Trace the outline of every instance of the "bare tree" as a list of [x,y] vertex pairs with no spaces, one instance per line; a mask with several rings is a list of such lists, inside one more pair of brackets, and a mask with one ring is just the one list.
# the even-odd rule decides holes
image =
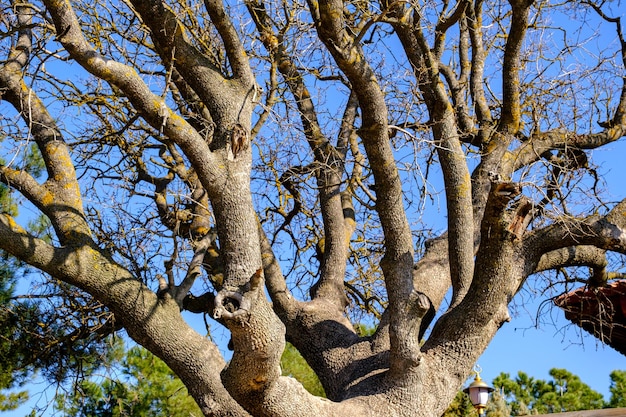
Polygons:
[[[622,275],[608,261],[626,252],[626,201],[604,201],[600,188],[602,182],[586,152],[626,137],[626,45],[616,4],[572,1],[556,5],[543,0],[398,2],[326,1],[299,3],[251,0],[241,3],[139,0],[74,2],[45,0],[2,5],[0,88],[4,161],[0,169],[0,180],[21,196],[24,206],[47,217],[53,238],[46,240],[27,232],[20,217],[0,214],[0,248],[49,276],[87,294],[111,311],[109,331],[119,328],[163,360],[182,379],[206,416],[375,416],[441,416],[499,327],[509,319],[508,304],[531,275],[575,267],[591,286]],[[294,344],[319,376],[329,400],[312,396],[295,380],[281,376],[279,361],[286,339]],[[206,315],[229,328],[233,353],[228,364],[212,340],[197,333],[182,319],[181,309]],[[442,233],[428,227],[425,211],[437,194],[441,185],[448,230]],[[34,143],[47,171],[40,176],[27,167],[34,156],[28,143]],[[361,337],[356,324],[376,325],[375,334]]]

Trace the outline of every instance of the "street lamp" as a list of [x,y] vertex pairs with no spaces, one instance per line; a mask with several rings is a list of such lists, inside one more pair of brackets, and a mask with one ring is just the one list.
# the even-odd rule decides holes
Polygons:
[[479,416],[483,416],[485,410],[489,395],[494,389],[487,384],[481,379],[480,375],[481,369],[477,364],[472,372],[475,374],[475,380],[466,388],[463,391],[468,394],[473,405],[479,413]]

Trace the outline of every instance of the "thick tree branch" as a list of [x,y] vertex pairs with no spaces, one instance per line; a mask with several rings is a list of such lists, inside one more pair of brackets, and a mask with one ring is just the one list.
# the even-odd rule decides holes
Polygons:
[[25,262],[54,276],[59,276],[61,267],[58,262],[58,259],[64,259],[68,257],[71,252],[71,248],[60,249],[56,248],[42,240],[31,235],[24,229],[16,223],[15,219],[7,214],[0,214],[0,232],[2,248]]
[[250,67],[246,52],[240,40],[239,36],[232,23],[230,18],[225,9],[222,1],[218,0],[205,0],[204,3],[213,23],[217,29],[225,46],[226,53],[236,78],[243,80],[247,80],[247,83],[254,84],[254,76]]
[[448,113],[433,130],[441,142],[437,150],[442,167],[446,192],[446,199],[448,210],[448,237],[455,245],[449,245],[450,274],[452,278],[453,292],[452,306],[462,299],[469,287],[473,275],[474,255],[474,225],[471,186],[471,178],[465,160],[452,114]]
[[553,264],[558,267],[558,262],[578,262],[580,256],[586,256],[589,260],[589,254],[598,255],[586,247],[591,246],[604,251],[611,251],[626,254],[626,200],[622,200],[606,216],[592,216],[581,219],[565,219],[552,225],[528,234],[524,244],[531,256],[527,258],[530,262],[528,268],[543,270]]
[[[9,213],[22,201],[6,193],[19,192],[49,218],[57,233],[58,248],[24,232],[7,214],[0,214],[0,247],[70,287],[86,291],[114,314],[131,338],[160,356],[184,382],[207,416],[440,416],[485,348],[508,316],[507,305],[531,274],[556,268],[593,288],[619,275],[608,271],[611,250],[626,255],[626,199],[608,212],[588,150],[626,137],[626,80],[619,70],[626,66],[626,48],[619,19],[609,17],[597,5],[587,18],[617,30],[622,62],[599,42],[571,43],[573,33],[580,39],[605,39],[587,25],[554,38],[541,23],[550,20],[555,7],[533,7],[533,0],[506,0],[483,12],[483,0],[435,3],[310,0],[308,4],[249,0],[242,4],[212,0],[197,3],[131,0],[104,6],[79,3],[45,0],[40,10],[17,1],[3,8],[0,25],[7,55],[0,64],[1,132],[4,153],[0,179]],[[287,340],[295,345],[319,377],[329,401],[307,394],[296,380],[280,376],[280,355]],[[234,354],[227,367],[216,346],[184,324],[180,308],[212,316],[231,331]],[[436,200],[432,174],[443,173],[446,196],[443,233],[422,223],[428,199]],[[576,79],[562,64],[580,51],[582,47],[598,58]],[[372,312],[367,303],[376,299],[376,334],[365,337],[350,321]],[[595,132],[580,134],[602,104],[617,106]],[[267,108],[259,118],[253,112],[260,94],[255,77],[268,85]],[[314,250],[310,236],[322,237],[319,274],[306,258]],[[315,176],[317,188],[298,189],[298,167]],[[273,223],[275,211],[284,217],[284,223],[267,238],[259,225]],[[599,214],[578,218],[568,213],[591,204]],[[521,184],[545,177],[531,192],[521,193]],[[293,262],[293,270],[284,277],[279,257]],[[595,175],[595,184],[576,174],[585,169]],[[539,67],[538,75],[522,85],[524,74]],[[309,302],[292,296],[313,289]],[[407,57],[398,60],[397,35]],[[41,161],[47,169],[47,179],[39,180]],[[294,241],[281,243],[285,230]],[[82,200],[78,180],[89,198]],[[347,102],[342,116],[336,104]],[[76,62],[90,73],[76,72]],[[70,149],[63,138],[75,137]],[[191,295],[204,285],[203,296]],[[149,289],[159,279],[159,292]]]
[[467,22],[469,30],[472,49],[470,80],[470,91],[474,103],[474,107],[478,121],[481,127],[481,133],[482,139],[478,142],[483,143],[487,136],[484,132],[488,126],[491,126],[492,122],[491,112],[485,97],[483,78],[484,80],[485,52],[483,43],[482,22],[482,0],[476,0],[473,7],[467,7]]
[[595,149],[626,136],[626,125],[616,125],[597,133],[581,134],[576,134],[571,132],[559,131],[553,131],[532,135],[529,140],[525,141],[516,149],[506,155],[504,159],[505,163],[503,172],[514,172],[535,162],[542,158],[545,152],[553,150],[563,150],[567,148],[582,149]]
[[[300,302],[295,299],[289,290],[265,233],[260,229],[264,272],[268,291],[273,302],[273,308],[286,326],[289,341],[298,347],[299,351],[307,360],[321,380],[328,398],[339,401],[347,394],[350,381],[388,367],[387,354],[388,340],[380,341],[358,340],[352,327],[341,311],[329,307],[323,298],[308,302]],[[337,346],[350,346],[351,355],[340,354],[341,349],[337,350]],[[324,338],[318,338],[313,335],[320,331],[329,336]],[[359,366],[354,366],[356,360]]]
[[[406,23],[394,25],[416,72],[424,71],[418,78],[423,77],[423,83],[418,83],[425,96],[432,124],[432,129],[437,147],[437,153],[441,164],[446,193],[446,201],[448,213],[448,238],[455,244],[448,246],[449,253],[450,275],[452,279],[453,295],[451,306],[456,305],[467,292],[473,275],[474,255],[474,223],[472,207],[472,192],[471,179],[462,147],[455,115],[440,77],[442,68],[437,57],[432,51],[417,21],[412,24]],[[419,52],[408,53],[410,46],[416,47]]]
[[133,5],[151,31],[151,35],[162,59],[166,65],[173,64],[177,70],[200,98],[209,111],[215,126],[215,138],[217,142],[210,146],[214,149],[227,146],[232,129],[236,123],[243,123],[245,130],[248,128],[252,108],[257,99],[258,90],[249,68],[243,68],[249,65],[228,17],[224,14],[223,5],[213,1],[205,3],[212,17],[216,19],[214,23],[221,35],[236,76],[231,78],[221,72],[196,48],[191,44],[185,35],[185,30],[173,11],[160,1],[150,0],[146,1],[134,1]]
[[499,130],[510,135],[517,134],[521,126],[520,70],[521,51],[523,43],[528,26],[528,18],[530,6],[533,1],[525,0],[511,0],[510,3],[512,7],[511,26],[508,35],[504,53],[502,78],[503,82],[503,99],[502,114],[500,118]]
[[343,20],[343,4],[338,1],[308,2],[319,35],[341,70],[348,78],[358,98],[359,105],[362,111],[362,126],[358,132],[363,141],[373,172],[378,192],[376,206],[385,235],[386,250],[382,265],[389,295],[390,311],[392,317],[390,330],[392,366],[397,372],[401,372],[417,360],[419,345],[416,337],[420,326],[415,327],[413,321],[421,318],[409,317],[406,313],[412,309],[407,303],[414,291],[411,276],[413,257],[412,239],[403,205],[401,183],[389,144],[387,114],[387,108],[381,88],[359,45],[354,43],[354,37],[349,34]]
[[[53,2],[47,2],[61,41],[72,57],[93,74],[118,87],[151,125],[177,143],[186,154],[211,199],[220,238],[224,267],[224,288],[216,295],[214,317],[222,317],[231,330],[235,351],[224,378],[225,384],[235,396],[243,386],[262,391],[275,381],[284,339],[284,329],[265,298],[262,287],[263,277],[255,273],[261,265],[258,235],[249,182],[251,152],[248,145],[252,97],[247,96],[254,90],[253,80],[217,80],[214,70],[197,63],[195,54],[181,55],[188,46],[172,13],[163,7],[153,7],[155,2],[135,2],[135,6],[149,26],[162,51],[171,52],[177,68],[207,105],[216,124],[216,139],[212,144],[218,152],[212,152],[202,137],[182,118],[167,108],[163,99],[153,94],[132,69],[119,63],[104,59],[87,43],[82,34],[76,17],[68,4],[61,6]],[[156,344],[147,339],[148,347],[155,351],[163,348],[162,339],[156,336]],[[207,389],[198,387],[196,400],[202,402]],[[192,80],[188,79],[195,71],[203,78]],[[246,151],[238,158],[238,150]],[[192,267],[190,278],[196,273]]]
[[220,381],[219,369],[225,364],[216,346],[189,328],[180,315],[178,305],[172,302],[160,302],[152,291],[107,257],[102,255],[96,245],[72,246],[56,248],[28,234],[7,215],[0,213],[0,248],[51,275],[88,292],[111,309],[131,337],[148,348],[167,363],[181,377],[204,381],[188,388],[207,415],[224,416],[243,416],[247,415],[225,390]]
[[611,279],[622,278],[624,274],[611,272],[607,271],[608,261],[606,257],[606,251],[593,246],[580,245],[560,249],[544,254],[537,265],[536,272],[551,270],[556,270],[569,267],[589,267],[589,276],[587,280],[587,286],[595,288],[603,286]]
[[[48,216],[61,242],[66,244],[73,240],[89,240],[90,232],[83,211],[81,194],[69,150],[56,123],[39,97],[27,86],[23,76],[23,66],[27,64],[32,34],[29,28],[20,30],[17,45],[9,52],[9,59],[0,69],[0,97],[12,104],[25,122],[40,151],[48,173],[48,178],[44,185],[39,185],[29,174],[7,167],[2,167],[1,174],[2,181],[9,185],[14,185],[34,204]],[[19,6],[19,24],[29,26],[31,17],[29,6]]]
[[567,247],[548,252],[542,255],[536,267],[535,272],[540,272],[562,268],[572,266],[593,266],[604,267],[607,265],[606,254],[606,250],[600,249],[594,246],[585,245]]
[[[460,73],[458,80],[453,68],[446,65],[440,64],[439,68],[447,83],[453,103],[456,116],[462,136],[462,140],[466,142],[468,137],[471,138],[474,130],[474,120],[469,114],[466,100],[465,99],[466,95],[467,75],[465,72]],[[460,49],[460,59],[462,63],[468,58],[462,55],[468,50],[463,44],[463,37],[462,35]],[[469,73],[469,65],[462,65],[463,68],[468,68],[466,71]]]

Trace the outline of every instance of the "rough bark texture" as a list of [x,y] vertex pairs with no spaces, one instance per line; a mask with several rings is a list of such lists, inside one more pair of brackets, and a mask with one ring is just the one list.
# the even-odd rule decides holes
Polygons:
[[[611,276],[608,254],[626,254],[626,200],[601,206],[595,182],[599,180],[585,153],[626,136],[626,80],[607,106],[612,116],[593,131],[554,129],[553,112],[563,118],[560,126],[590,126],[555,111],[543,73],[529,79],[525,62],[545,59],[529,45],[530,30],[549,8],[531,1],[494,2],[486,9],[481,0],[431,6],[396,2],[308,1],[307,6],[250,0],[239,6],[215,0],[188,3],[132,0],[119,5],[47,0],[40,3],[15,3],[1,11],[0,103],[16,123],[2,123],[2,137],[19,150],[2,158],[0,181],[37,209],[53,228],[51,241],[31,234],[8,213],[0,214],[0,248],[51,277],[83,291],[107,306],[130,337],[164,360],[183,381],[206,416],[441,416],[497,330],[509,319],[508,304],[532,274],[572,267],[591,268],[594,286]],[[415,225],[427,191],[428,174],[418,204],[413,181],[437,164],[445,197],[446,231],[435,234]],[[328,399],[312,396],[293,378],[281,376],[280,359],[286,340],[294,344],[320,378]],[[215,343],[192,329],[181,317],[181,309],[206,314],[229,329],[234,352],[228,364]],[[626,66],[626,48],[620,22],[595,5],[586,5],[617,34],[622,62],[612,63],[620,74]],[[24,146],[34,144],[47,173],[29,168]],[[584,187],[596,208],[573,212],[568,207],[584,194],[573,194]],[[49,75],[42,67],[73,62],[73,73]],[[355,310],[368,315],[373,334],[359,333]],[[66,124],[57,102],[86,113]],[[501,67],[487,71],[489,52],[501,57]],[[386,50],[403,57],[393,69]],[[329,109],[323,91],[313,92],[329,81]],[[563,108],[577,101],[562,93]],[[579,184],[573,179],[585,175],[594,180]],[[112,217],[98,211],[112,206]],[[562,91],[576,89],[575,80]]]

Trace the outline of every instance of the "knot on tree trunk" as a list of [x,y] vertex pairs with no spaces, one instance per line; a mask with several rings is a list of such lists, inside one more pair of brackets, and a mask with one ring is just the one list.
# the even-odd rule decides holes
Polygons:
[[243,286],[242,290],[234,290],[225,288],[219,291],[215,299],[215,307],[213,313],[214,319],[234,319],[247,316],[252,308],[251,298],[255,296],[257,292],[263,285],[262,269],[258,269],[251,278],[249,283]]

